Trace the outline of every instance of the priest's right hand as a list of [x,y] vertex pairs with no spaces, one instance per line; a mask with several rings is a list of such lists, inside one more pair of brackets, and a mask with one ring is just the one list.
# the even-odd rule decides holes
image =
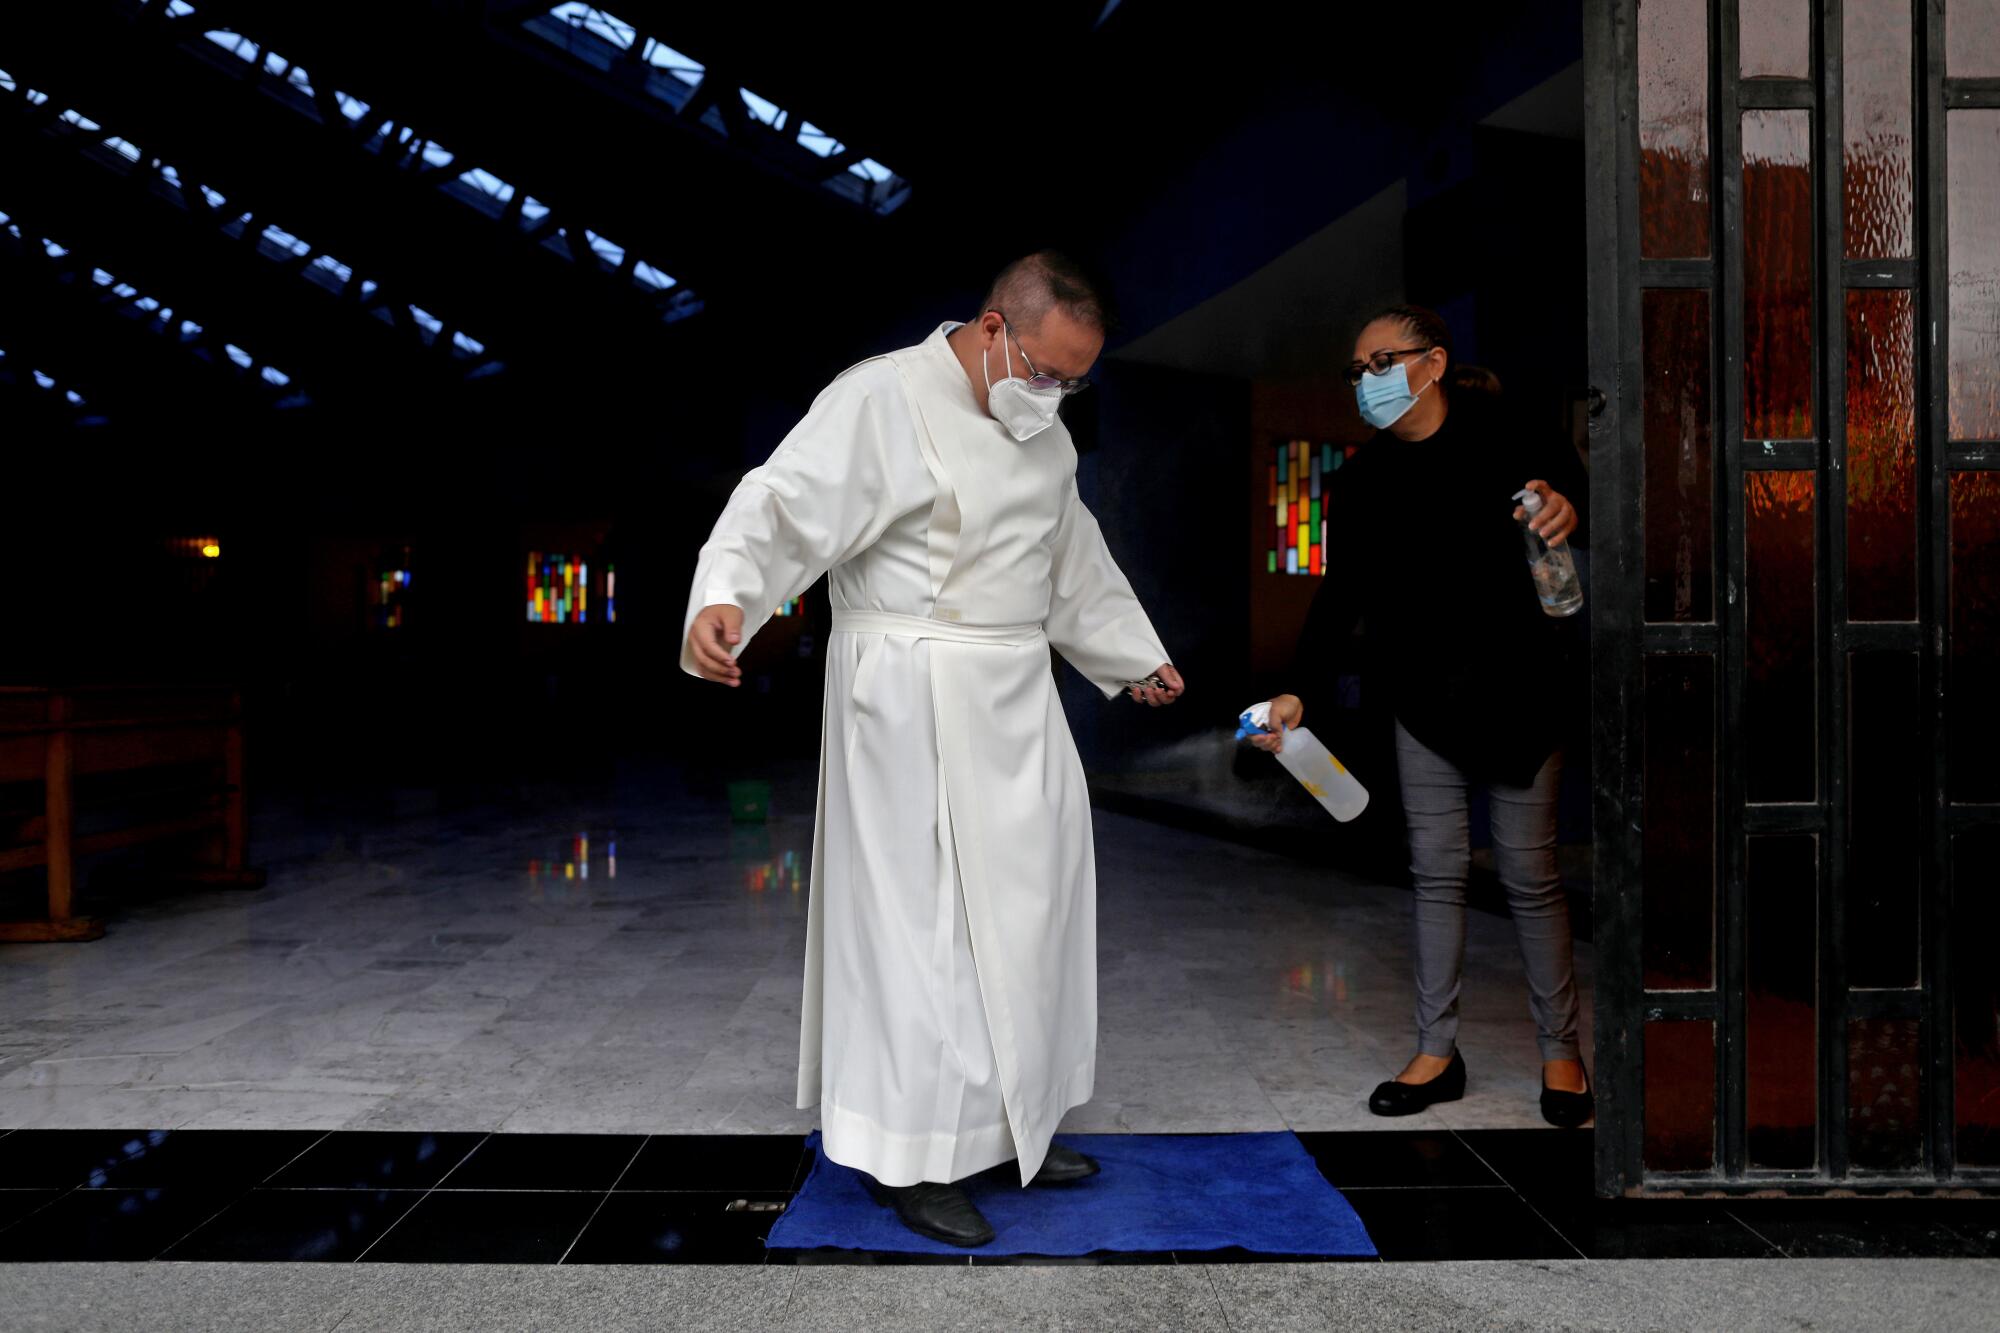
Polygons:
[[1303,718],[1303,704],[1299,696],[1283,694],[1271,699],[1269,716],[1270,734],[1249,736],[1248,741],[1252,746],[1274,754],[1282,752],[1286,732],[1300,725]]
[[702,678],[734,687],[740,686],[743,673],[731,650],[742,641],[743,610],[733,605],[719,604],[705,607],[697,614],[689,630],[687,646],[690,655]]

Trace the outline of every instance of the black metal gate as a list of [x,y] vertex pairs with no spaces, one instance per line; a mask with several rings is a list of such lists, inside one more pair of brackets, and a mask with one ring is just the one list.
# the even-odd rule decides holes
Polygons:
[[1599,1192],[2000,1185],[2000,521],[2000,0],[1596,0],[1586,5],[1592,372],[1606,399],[1593,424],[1597,880]]

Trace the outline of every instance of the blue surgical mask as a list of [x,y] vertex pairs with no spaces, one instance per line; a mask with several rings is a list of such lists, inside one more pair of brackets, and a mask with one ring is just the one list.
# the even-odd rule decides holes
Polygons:
[[1397,364],[1382,374],[1364,373],[1355,388],[1359,412],[1364,421],[1376,429],[1385,429],[1402,417],[1432,385],[1427,384],[1415,394],[1409,391],[1406,366]]

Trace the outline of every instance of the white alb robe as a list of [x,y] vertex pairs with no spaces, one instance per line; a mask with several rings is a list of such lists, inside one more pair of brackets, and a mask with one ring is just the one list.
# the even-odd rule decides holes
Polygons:
[[1076,450],[1060,421],[1022,444],[983,411],[946,341],[948,323],[920,345],[861,363],[831,383],[766,464],[745,475],[699,556],[684,631],[705,605],[741,607],[746,644],[780,606],[827,572],[835,621],[828,648],[820,792],[812,870],[798,1093],[801,1108],[819,1104],[827,1155],[891,1185],[953,1180],[1016,1158],[1024,1184],[1039,1169],[1061,1116],[1093,1093],[1097,1017],[1094,860],[1087,787],[1050,670],[1050,644],[1110,697],[1170,660],[1075,488]]

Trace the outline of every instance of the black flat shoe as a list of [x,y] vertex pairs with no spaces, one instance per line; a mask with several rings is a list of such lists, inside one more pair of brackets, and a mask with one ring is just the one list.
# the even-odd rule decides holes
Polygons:
[[1097,1162],[1084,1154],[1060,1145],[1052,1144],[1041,1167],[1030,1183],[1035,1186],[1070,1184],[1098,1174],[1100,1168]]
[[1378,1085],[1368,1100],[1369,1109],[1379,1116],[1403,1116],[1417,1113],[1437,1103],[1459,1100],[1463,1096],[1466,1082],[1466,1067],[1461,1054],[1455,1050],[1450,1063],[1444,1071],[1429,1081],[1419,1084],[1411,1084],[1393,1080]]
[[917,1234],[954,1246],[969,1248],[985,1245],[994,1238],[994,1230],[958,1185],[924,1182],[905,1187],[890,1187],[871,1182],[871,1192],[877,1201],[893,1208],[904,1225]]
[[1590,1120],[1594,1114],[1594,1097],[1589,1085],[1589,1076],[1585,1072],[1586,1089],[1580,1093],[1551,1089],[1544,1078],[1540,1098],[1540,1107],[1544,1119],[1552,1125],[1561,1128],[1576,1128]]

